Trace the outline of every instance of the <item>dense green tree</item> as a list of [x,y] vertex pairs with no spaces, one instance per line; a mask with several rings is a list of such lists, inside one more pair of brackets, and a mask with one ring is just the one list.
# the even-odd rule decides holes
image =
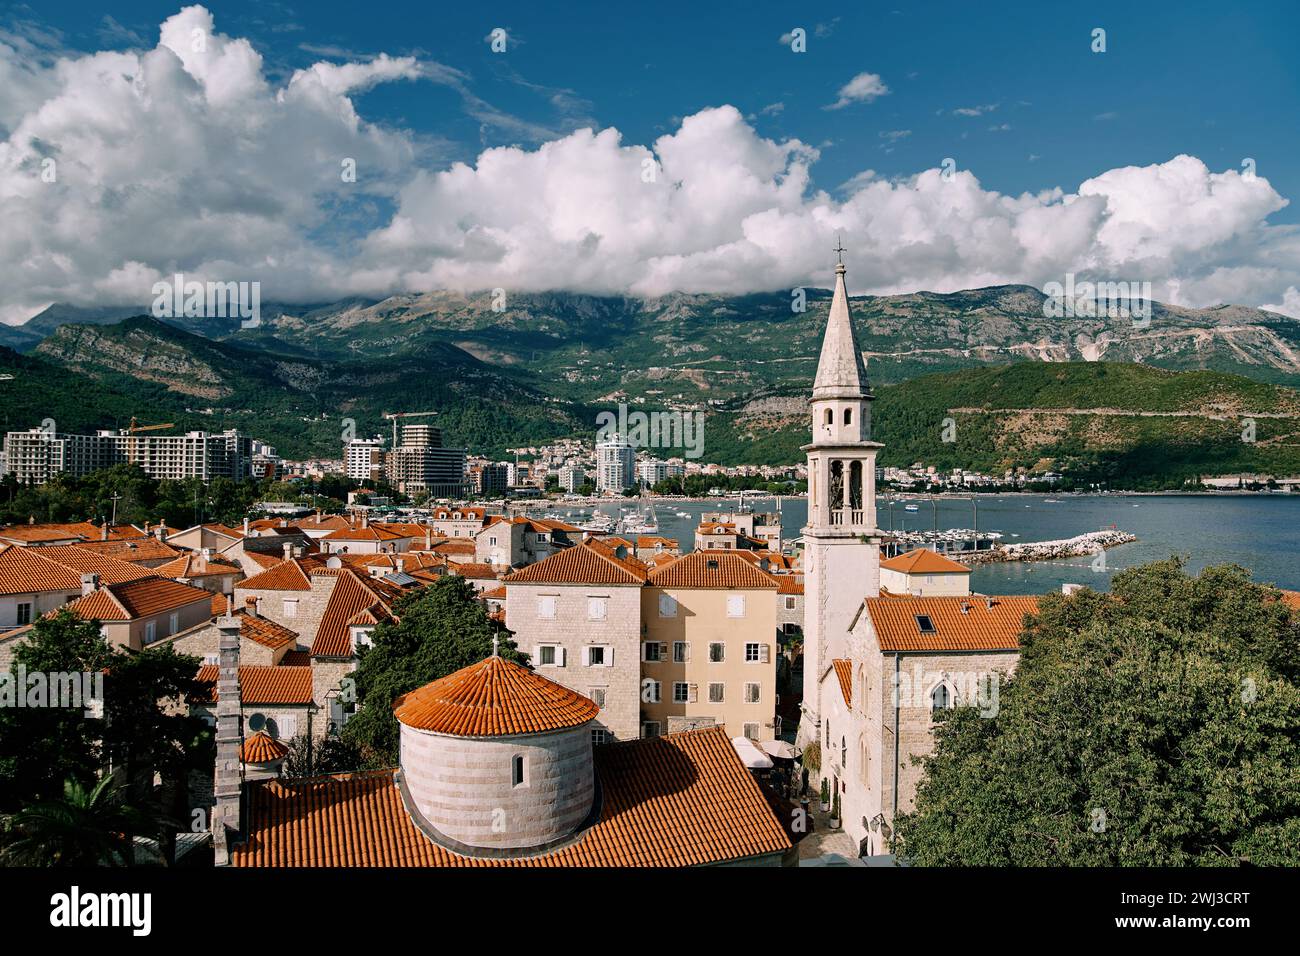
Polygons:
[[[89,715],[85,708],[0,706],[0,810],[14,810],[39,798],[55,799],[62,792],[66,781],[92,786],[102,762],[103,720]],[[14,693],[25,693],[26,689],[16,683],[22,674],[97,673],[110,666],[115,656],[102,636],[98,624],[82,620],[65,611],[53,617],[38,619],[28,639],[18,644],[13,655]]]
[[1272,589],[1252,583],[1247,572],[1235,566],[1212,567],[1193,577],[1184,573],[1180,560],[1168,560],[1117,573],[1110,594],[1046,595],[1022,638],[1022,654],[1015,676],[1001,685],[996,716],[982,717],[976,708],[956,708],[941,719],[913,812],[897,819],[895,850],[918,865],[1300,865],[1300,623]]
[[519,652],[502,623],[489,618],[472,585],[463,576],[448,575],[432,585],[404,597],[394,609],[400,621],[383,623],[374,629],[372,647],[361,649],[359,666],[355,673],[359,708],[344,728],[343,739],[359,747],[366,766],[387,767],[395,765],[398,758],[398,726],[391,707],[399,696],[479,661],[492,653],[492,637],[498,637],[500,657],[526,664],[526,656]]
[[7,866],[62,867],[128,866],[133,862],[131,834],[149,825],[149,817],[129,804],[125,798],[126,789],[117,785],[113,777],[107,775],[92,787],[75,780],[67,781],[60,796],[44,798],[18,812],[4,822],[4,830],[0,835],[0,862]]

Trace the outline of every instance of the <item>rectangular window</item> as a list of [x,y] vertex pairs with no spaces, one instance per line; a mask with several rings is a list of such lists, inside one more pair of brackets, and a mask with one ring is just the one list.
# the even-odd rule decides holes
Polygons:
[[285,714],[276,718],[278,737],[283,740],[290,740],[297,736],[298,731],[297,724],[297,715],[289,714]]
[[512,786],[519,787],[525,785],[525,759],[523,755],[515,755],[512,759]]
[[745,648],[745,662],[750,663],[759,662],[760,656],[759,643],[746,643]]
[[709,662],[714,663],[720,663],[725,661],[725,643],[721,642],[710,642],[709,647]]
[[542,665],[565,666],[565,650],[561,645],[551,644],[547,644],[538,646],[537,660]]
[[178,613],[171,613],[169,616],[169,628],[168,633],[169,635],[176,634],[179,629],[179,617]]
[[591,688],[589,691],[589,696],[598,707],[603,708],[606,706],[606,698],[607,688]]
[[585,663],[588,666],[606,666],[607,648],[602,645],[592,645],[585,648],[585,654],[586,658]]
[[683,703],[688,702],[689,692],[689,684],[685,682],[674,682],[673,689],[673,699],[675,703]]
[[690,661],[690,646],[688,642],[682,641],[675,641],[673,644],[673,663],[685,663]]
[[28,603],[21,603],[17,605],[17,614],[16,623],[21,626],[31,623],[32,605],[29,601]]
[[759,739],[760,729],[760,725],[756,723],[747,723],[743,725],[744,732],[744,736],[752,740],[756,740]]
[[558,595],[543,595],[539,597],[538,616],[543,619],[554,619],[556,616],[556,611]]
[[785,608],[789,610],[794,610],[796,607],[796,598],[792,596],[787,596],[785,599]]
[[727,598],[727,616],[730,618],[741,618],[745,617],[745,595],[729,595]]
[[282,604],[283,616],[287,618],[295,618],[297,613],[298,605],[297,599],[284,599]]
[[154,641],[156,636],[156,624],[154,621],[150,621],[145,624],[144,639],[144,643],[148,644]]
[[661,594],[658,600],[660,618],[675,618],[677,611],[677,601],[673,596],[666,594]]
[[744,703],[760,703],[760,684],[755,682],[746,682],[744,688]]
[[642,661],[651,662],[658,662],[662,660],[661,652],[662,644],[658,642],[643,642],[642,646],[643,654]]
[[642,724],[642,736],[645,738],[654,738],[659,736],[659,722],[655,721],[649,721]]
[[709,703],[724,703],[724,684],[719,682],[714,682],[709,684]]
[[591,731],[593,745],[601,745],[608,742],[608,731],[598,728]]
[[588,620],[603,620],[606,618],[607,602],[607,597],[588,597],[587,601],[588,609]]

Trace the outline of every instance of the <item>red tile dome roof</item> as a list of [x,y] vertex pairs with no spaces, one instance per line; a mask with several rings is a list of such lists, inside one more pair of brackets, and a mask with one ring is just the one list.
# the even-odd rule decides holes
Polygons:
[[597,716],[600,708],[592,700],[514,663],[492,656],[400,697],[395,703],[394,712],[400,722],[412,728],[456,736],[503,736],[538,733],[582,726]]

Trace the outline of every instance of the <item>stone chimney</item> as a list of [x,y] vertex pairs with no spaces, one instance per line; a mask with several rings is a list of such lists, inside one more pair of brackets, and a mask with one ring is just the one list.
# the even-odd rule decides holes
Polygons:
[[100,540],[105,541],[109,540],[109,524],[106,519],[101,526],[100,533]]
[[246,515],[243,520],[242,531],[243,529],[243,535],[245,538],[249,536],[250,524],[250,520]]
[[258,611],[259,597],[249,595],[245,599],[245,605],[246,613],[252,617],[259,617]]
[[230,861],[229,851],[241,827],[240,703],[239,664],[240,622],[229,612],[216,622],[219,633],[219,670],[217,684],[216,762],[214,776],[215,805],[212,817],[213,842],[216,866],[227,866]]
[[432,538],[431,529],[426,525],[425,532],[425,550],[427,551],[432,550]]
[[404,557],[398,556],[394,558],[395,567],[398,572],[403,572],[405,565]]
[[161,522],[156,527],[154,533],[157,540],[161,542],[165,541],[166,533],[166,524]]
[[91,593],[98,589],[100,585],[100,575],[93,573],[84,573],[80,575],[81,587],[81,593],[83,596]]
[[361,528],[368,528],[369,522],[368,513],[362,515]]
[[283,556],[284,560],[290,560],[293,556],[293,547],[291,542],[285,541],[282,546],[283,550]]

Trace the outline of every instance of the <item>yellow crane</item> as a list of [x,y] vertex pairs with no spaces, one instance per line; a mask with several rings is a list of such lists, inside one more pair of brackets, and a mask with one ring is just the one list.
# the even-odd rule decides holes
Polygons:
[[136,434],[140,432],[153,431],[175,427],[174,423],[164,423],[148,425],[140,425],[133,415],[128,428],[128,464],[139,464],[138,445],[136,441]]
[[429,416],[438,415],[437,411],[424,411],[422,412],[410,412],[382,413],[382,417],[386,419],[391,419],[393,423],[393,440],[391,448],[398,448],[398,420],[404,418]]

